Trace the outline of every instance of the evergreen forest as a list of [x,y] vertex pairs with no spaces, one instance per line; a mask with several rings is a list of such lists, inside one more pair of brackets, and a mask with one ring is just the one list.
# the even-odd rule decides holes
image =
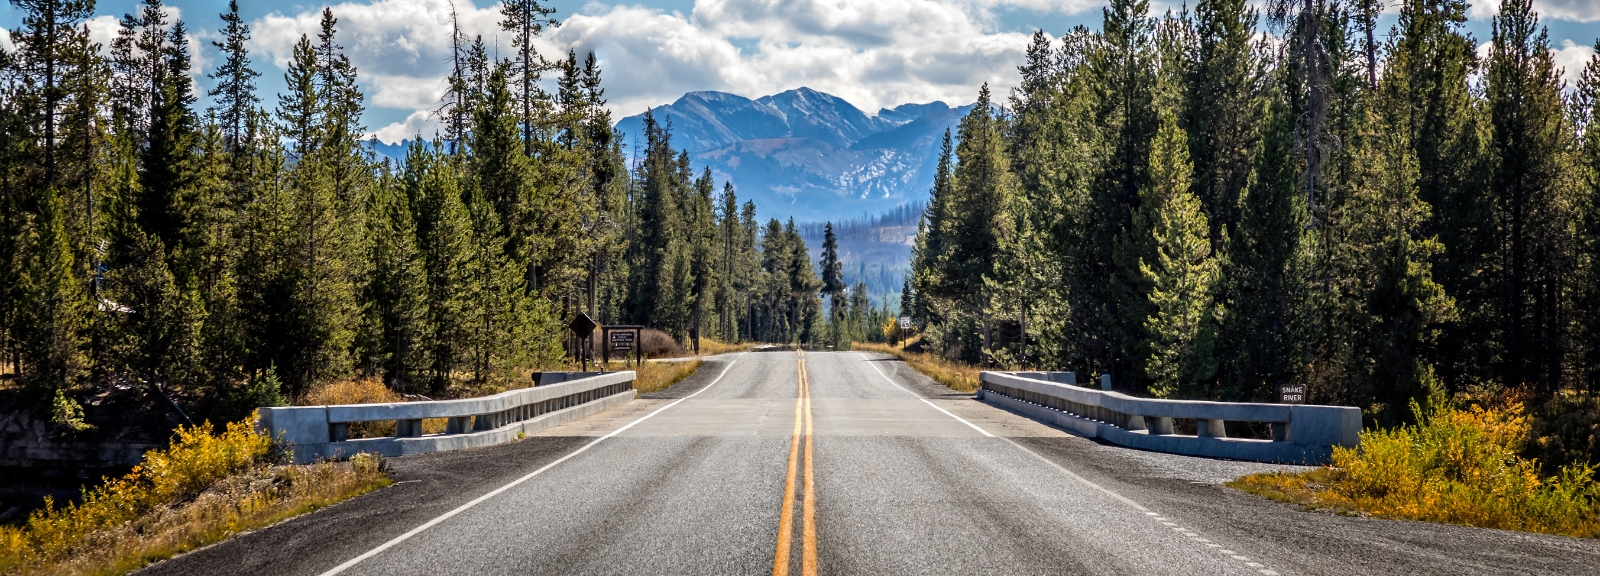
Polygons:
[[643,324],[688,343],[703,337],[812,344],[852,332],[824,318],[823,295],[835,317],[866,322],[865,288],[848,295],[836,269],[819,277],[794,222],[757,222],[754,203],[740,202],[730,182],[719,187],[709,172],[692,173],[688,155],[672,149],[670,128],[650,118],[630,161],[609,116],[596,57],[538,54],[533,41],[554,22],[551,9],[533,0],[505,2],[501,22],[515,49],[499,60],[481,39],[454,33],[453,71],[437,112],[442,132],[410,147],[403,161],[378,160],[364,145],[363,96],[356,69],[344,53],[335,12],[324,8],[318,34],[300,38],[285,74],[286,93],[261,95],[236,0],[225,14],[208,106],[201,110],[183,21],[168,19],[160,0],[149,0],[126,17],[110,47],[91,43],[85,24],[94,0],[12,0],[25,17],[0,60],[0,373],[27,398],[63,426],[82,426],[82,398],[106,390],[139,390],[164,398],[192,420],[234,421],[258,406],[281,405],[336,380],[375,377],[397,392],[441,398],[526,384],[531,370],[574,368],[580,345],[565,326],[581,312],[604,324]]
[[1092,376],[1110,374],[1117,389],[1153,397],[1276,402],[1280,384],[1304,384],[1310,403],[1360,406],[1381,424],[1407,421],[1410,402],[1438,394],[1518,389],[1543,397],[1600,387],[1600,61],[1591,58],[1569,86],[1552,60],[1550,41],[1529,0],[1502,0],[1488,40],[1464,33],[1468,4],[1459,0],[1400,0],[1392,29],[1377,28],[1385,3],[1362,0],[1201,0],[1184,9],[1151,15],[1146,0],[1111,0],[1100,31],[1077,28],[1058,38],[1036,33],[1016,87],[1003,101],[984,86],[976,107],[945,140],[930,201],[920,225],[900,312],[915,317],[928,347],[948,357],[992,367],[1069,370]]

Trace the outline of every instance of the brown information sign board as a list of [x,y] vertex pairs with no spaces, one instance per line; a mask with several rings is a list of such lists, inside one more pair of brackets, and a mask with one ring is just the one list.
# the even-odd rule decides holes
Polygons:
[[631,351],[635,345],[635,332],[611,332],[609,335],[610,344],[612,351]]
[[633,352],[635,367],[642,362],[642,351],[638,344],[641,339],[643,327],[638,325],[615,325],[613,326],[602,326],[602,331],[604,362],[609,363],[611,352],[620,352],[625,360],[629,352]]

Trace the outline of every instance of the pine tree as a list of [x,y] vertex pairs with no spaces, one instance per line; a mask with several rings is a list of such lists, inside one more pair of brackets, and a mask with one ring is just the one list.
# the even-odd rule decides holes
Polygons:
[[37,100],[30,108],[30,112],[37,115],[36,122],[40,124],[42,183],[53,183],[57,178],[62,151],[58,148],[61,129],[59,111],[71,96],[66,80],[73,73],[72,58],[75,41],[87,32],[78,25],[92,14],[94,3],[90,0],[15,0],[11,3],[23,13],[22,26],[14,36],[19,52],[16,58],[17,69],[32,83],[34,93],[28,95]]
[[1148,296],[1151,313],[1143,326],[1148,335],[1147,348],[1141,367],[1153,396],[1194,395],[1214,374],[1217,362],[1214,356],[1213,289],[1218,279],[1218,264],[1211,251],[1208,223],[1197,196],[1190,190],[1192,169],[1187,156],[1187,139],[1173,113],[1167,112],[1151,151],[1149,181],[1140,193],[1140,221],[1147,223],[1154,258],[1140,260],[1139,266],[1151,288]]
[[708,318],[705,314],[719,267],[717,261],[718,252],[714,248],[716,226],[712,195],[715,188],[711,171],[707,166],[684,198],[684,204],[687,209],[689,230],[688,247],[691,264],[689,271],[691,278],[692,309],[688,321],[688,335],[694,353],[699,353],[699,339],[702,330],[707,327]]
[[546,26],[554,26],[559,23],[549,16],[556,11],[553,7],[544,6],[537,0],[510,0],[501,4],[502,20],[500,24],[502,29],[513,32],[513,45],[515,49],[510,78],[518,87],[517,100],[520,105],[520,118],[525,146],[525,155],[533,156],[534,134],[536,122],[534,109],[540,96],[537,84],[547,65],[535,46],[535,40]]
[[719,338],[731,342],[740,342],[741,325],[740,315],[747,307],[749,283],[746,277],[749,267],[743,258],[746,254],[745,230],[741,224],[737,194],[732,182],[727,181],[720,197],[720,211],[718,215],[718,242],[721,254],[722,271],[717,292],[718,330]]
[[670,266],[674,265],[675,252],[684,249],[681,245],[683,216],[679,202],[682,195],[679,169],[670,142],[670,132],[656,123],[652,114],[647,111],[644,121],[645,139],[644,159],[636,166],[635,187],[635,203],[638,216],[636,248],[630,258],[637,276],[632,285],[625,317],[636,323],[657,326],[670,326],[675,301],[659,291],[674,286]]
[[464,35],[460,28],[459,15],[452,3],[450,12],[451,28],[452,70],[447,80],[447,89],[441,97],[440,108],[434,111],[434,116],[442,119],[445,132],[444,137],[450,144],[450,153],[454,155],[464,153],[468,131],[468,125],[474,109],[474,90],[468,78],[469,68],[467,52],[468,48],[464,44]]
[[271,359],[290,395],[300,394],[323,382],[349,374],[357,366],[354,348],[361,316],[359,291],[368,269],[365,216],[372,173],[357,138],[364,130],[359,124],[362,96],[355,84],[355,70],[334,40],[337,20],[325,8],[316,46],[302,36],[285,77],[290,93],[280,96],[279,116],[284,133],[294,142],[294,163],[287,175],[288,234],[281,238],[283,254],[289,264],[287,284],[292,287],[287,296],[293,311],[279,336],[278,357]]
[[[36,360],[38,351],[53,345],[44,341],[31,345],[26,339],[39,337],[30,326],[45,312],[27,310],[23,302],[45,288],[38,265],[66,265],[78,282],[85,282],[93,251],[96,164],[104,73],[82,22],[93,12],[93,3],[76,0],[24,0],[12,3],[20,17],[19,28],[6,32],[13,48],[0,58],[0,74],[5,79],[0,90],[0,123],[0,157],[0,251],[0,356],[8,357],[25,381],[31,378],[22,366]],[[49,372],[36,381],[76,386],[82,382],[82,374],[62,370],[66,365],[50,362],[42,365]],[[34,243],[42,233],[53,249],[57,240],[65,242],[67,261],[58,263],[55,256],[29,252],[44,248]],[[87,334],[62,334],[55,335],[75,343]],[[59,233],[49,231],[57,218],[63,228]]]
[[39,396],[45,397],[57,391],[76,392],[85,382],[89,368],[86,355],[88,343],[86,336],[91,306],[75,263],[60,200],[48,193],[40,200],[41,216],[24,236],[20,253],[21,277],[16,292],[20,296],[17,309],[18,318],[13,334],[21,350],[16,362],[25,376],[24,383]]
[[819,265],[821,270],[822,288],[822,293],[830,298],[831,309],[830,318],[835,319],[844,311],[845,303],[840,301],[846,288],[842,275],[842,264],[839,259],[837,238],[833,230],[833,225],[829,221],[824,228],[824,240]]
[[986,313],[994,318],[1016,323],[1016,337],[1010,342],[991,342],[991,353],[1001,365],[1025,367],[1036,361],[1038,356],[1030,356],[1030,345],[1038,336],[1037,324],[1030,325],[1032,312],[1039,308],[1040,295],[1047,293],[1047,281],[1059,273],[1048,259],[1043,236],[1038,229],[1039,212],[1025,194],[1012,194],[1006,198],[998,229],[999,241],[992,269],[984,278],[985,288],[991,296]]
[[431,364],[427,368],[427,389],[435,395],[445,392],[452,382],[452,377],[468,360],[464,349],[467,328],[465,309],[472,305],[463,275],[469,256],[473,224],[462,198],[461,177],[457,164],[442,154],[442,146],[435,145],[430,149],[419,141],[409,148],[402,180],[415,224],[418,249],[423,258],[428,314],[425,325],[427,332],[420,338],[419,353],[426,354]]
[[212,41],[212,45],[224,54],[224,62],[208,75],[218,84],[206,94],[216,99],[213,108],[224,131],[228,149],[236,155],[245,136],[245,125],[248,115],[256,109],[260,101],[255,94],[255,78],[260,74],[252,69],[247,47],[250,37],[250,29],[240,16],[237,0],[230,0],[228,11],[220,15],[224,24],[222,41]]
[[428,370],[432,365],[431,350],[426,345],[431,320],[426,261],[421,248],[409,196],[399,182],[390,180],[379,186],[371,207],[373,213],[368,219],[371,242],[368,250],[374,271],[363,295],[369,317],[363,356],[369,372],[383,375],[390,387],[407,392],[421,391],[428,378]]
[[792,331],[791,342],[804,343],[815,343],[820,341],[822,327],[819,323],[823,322],[819,290],[822,284],[816,275],[809,252],[791,217],[783,228],[787,250],[785,268],[788,284],[788,307]]
[[1322,175],[1326,142],[1326,123],[1329,107],[1330,80],[1333,73],[1330,66],[1331,59],[1323,35],[1330,6],[1321,0],[1271,0],[1265,8],[1269,23],[1285,29],[1286,64],[1295,70],[1290,78],[1293,92],[1292,99],[1298,104],[1302,126],[1297,135],[1306,165],[1302,188],[1307,197],[1307,203],[1315,209],[1317,205],[1316,197]]
[[1145,316],[1146,288],[1135,258],[1119,257],[1133,225],[1132,217],[1140,204],[1139,192],[1148,180],[1150,146],[1160,122],[1154,110],[1155,83],[1153,21],[1147,15],[1148,3],[1141,0],[1116,0],[1105,8],[1101,35],[1086,58],[1095,103],[1094,118],[1099,128],[1097,157],[1101,160],[1089,193],[1088,263],[1076,273],[1105,280],[1092,286],[1086,304],[1100,316],[1079,328],[1091,332],[1085,339],[1101,345],[1085,351],[1103,371],[1133,374]]
[[1531,0],[1504,0],[1494,21],[1493,46],[1486,74],[1491,133],[1490,146],[1495,165],[1489,190],[1493,202],[1495,249],[1488,267],[1493,270],[1492,293],[1498,322],[1498,340],[1504,351],[1497,370],[1503,383],[1529,383],[1545,391],[1553,391],[1562,383],[1568,313],[1563,300],[1569,271],[1570,213],[1567,186],[1569,181],[1563,151],[1568,147],[1560,72],[1554,65],[1547,37],[1532,9]]
[[1333,277],[1342,279],[1338,291],[1356,296],[1337,311],[1336,323],[1351,332],[1354,348],[1345,379],[1329,382],[1329,389],[1308,391],[1312,397],[1326,397],[1335,402],[1359,403],[1377,401],[1385,408],[1380,417],[1389,422],[1404,420],[1409,402],[1436,392],[1437,381],[1427,355],[1436,344],[1440,326],[1455,317],[1454,303],[1432,277],[1430,261],[1443,247],[1436,238],[1423,236],[1421,230],[1430,215],[1430,206],[1419,199],[1419,167],[1406,132],[1382,129],[1381,120],[1369,113],[1353,150],[1353,195],[1344,214],[1330,214],[1330,222],[1349,227],[1348,241],[1335,247]]
[[[196,136],[198,120],[190,108],[195,101],[188,75],[190,66],[185,29],[181,20],[167,28],[159,4],[152,3],[146,6],[145,24],[160,42],[147,45],[153,81],[149,98],[149,127],[139,161],[137,223],[143,232],[154,235],[174,258],[189,258],[197,243],[187,225],[196,217]],[[190,271],[188,266],[181,266],[177,271],[186,279]]]
[[1430,207],[1429,217],[1417,231],[1420,238],[1435,238],[1446,248],[1431,257],[1430,274],[1457,303],[1461,313],[1442,334],[1436,366],[1446,381],[1477,378],[1498,353],[1493,339],[1483,337],[1497,328],[1490,304],[1492,288],[1482,267],[1493,248],[1493,214],[1485,188],[1486,156],[1482,149],[1479,107],[1472,94],[1469,78],[1477,67],[1474,40],[1460,30],[1466,18],[1464,3],[1441,0],[1411,0],[1402,4],[1397,31],[1373,105],[1392,131],[1405,132],[1410,155],[1415,157],[1417,197]]
[[1195,34],[1198,40],[1196,59],[1186,70],[1186,101],[1182,121],[1190,140],[1190,154],[1194,164],[1195,190],[1210,221],[1213,244],[1218,246],[1224,230],[1232,230],[1239,217],[1239,201],[1250,173],[1257,131],[1256,126],[1258,115],[1256,68],[1252,40],[1257,16],[1244,0],[1202,0],[1195,5]]
[[318,74],[318,64],[315,52],[308,38],[303,35],[294,47],[284,78],[289,92],[278,96],[279,103],[277,117],[286,138],[292,143],[291,149],[296,160],[302,160],[318,148],[320,140],[318,117],[319,90],[316,81]]
[[520,266],[504,252],[505,243],[495,209],[481,196],[472,194],[466,205],[472,221],[472,233],[463,278],[466,287],[463,311],[466,334],[464,353],[474,383],[503,385],[517,377],[516,369],[537,362],[549,362],[556,355],[559,327],[543,300],[530,297],[523,284]]
[[979,349],[969,359],[986,363],[992,335],[986,312],[990,296],[984,286],[984,276],[992,273],[992,256],[998,249],[1000,240],[998,234],[1003,208],[1011,195],[1016,194],[1017,183],[1006,154],[1002,120],[992,111],[989,91],[986,84],[980,91],[977,103],[959,125],[960,143],[955,149],[959,161],[953,173],[950,218],[943,222],[942,241],[947,247],[940,260],[940,268],[944,278],[940,294],[967,311],[979,311],[983,334]]
[[911,282],[918,297],[916,301],[917,307],[910,312],[920,322],[937,321],[933,298],[941,293],[940,284],[944,278],[941,270],[937,268],[944,249],[943,234],[948,203],[952,202],[951,179],[954,163],[954,152],[950,130],[944,133],[929,203],[919,223],[911,255]]
[[[317,98],[320,108],[324,146],[331,148],[334,155],[346,155],[366,129],[360,124],[364,97],[356,83],[357,71],[343,51],[343,47],[335,42],[338,21],[329,7],[323,7],[318,38],[315,48],[316,65]],[[349,178],[347,174],[336,174],[336,186],[345,187]],[[340,193],[343,197],[347,193],[341,189]]]
[[1300,166],[1294,152],[1293,121],[1283,96],[1270,98],[1262,124],[1262,138],[1255,154],[1255,165],[1241,203],[1240,222],[1226,245],[1224,290],[1217,294],[1223,318],[1218,345],[1223,387],[1212,394],[1218,398],[1262,401],[1269,400],[1276,384],[1294,381],[1301,350],[1308,335],[1301,329],[1309,319],[1304,303],[1306,277],[1311,271],[1307,251],[1314,239],[1305,237],[1309,221],[1305,199],[1298,188]]
[[1600,389],[1600,124],[1595,123],[1600,114],[1600,40],[1596,40],[1596,53],[1586,64],[1573,91],[1573,123],[1577,137],[1575,169],[1578,176],[1574,205],[1577,212],[1574,258],[1575,269],[1573,306],[1575,325],[1571,340],[1575,346],[1572,364],[1578,383],[1591,391]]
[[515,257],[526,263],[523,280],[535,290],[541,281],[536,276],[534,247],[521,240],[529,230],[533,199],[530,183],[532,167],[528,158],[522,154],[512,107],[512,98],[503,73],[495,69],[480,103],[473,113],[470,137],[470,165],[476,190],[495,211],[497,221],[515,240],[507,247]]

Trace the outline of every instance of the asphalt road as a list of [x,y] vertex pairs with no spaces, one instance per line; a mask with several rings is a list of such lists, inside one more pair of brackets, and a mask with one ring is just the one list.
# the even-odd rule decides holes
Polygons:
[[610,411],[502,446],[393,459],[396,486],[151,566],[146,574],[427,574],[1341,574],[1600,573],[1600,541],[1306,512],[1221,486],[1239,475],[1282,467],[1150,453],[1098,444],[985,405],[933,383],[898,362],[870,354],[769,352],[717,357],[683,383]]

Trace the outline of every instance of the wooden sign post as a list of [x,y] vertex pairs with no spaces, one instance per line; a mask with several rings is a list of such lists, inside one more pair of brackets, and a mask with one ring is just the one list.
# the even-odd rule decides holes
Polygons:
[[603,362],[608,364],[611,352],[621,352],[625,360],[629,351],[634,353],[635,360],[634,365],[636,369],[642,362],[642,326],[637,325],[602,326],[603,340],[602,344]]

